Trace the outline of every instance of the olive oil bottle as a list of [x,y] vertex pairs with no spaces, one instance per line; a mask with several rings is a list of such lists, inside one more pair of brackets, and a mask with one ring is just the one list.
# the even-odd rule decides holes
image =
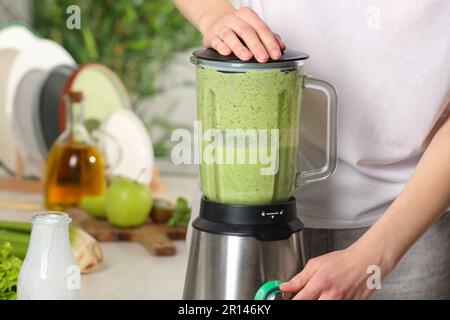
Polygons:
[[103,157],[91,139],[87,130],[84,126],[83,111],[83,96],[81,92],[72,92],[64,97],[66,108],[66,126],[64,131],[57,139],[52,147],[47,160],[47,167],[45,185],[45,204],[48,210],[64,210],[69,207],[79,206],[83,196],[97,196],[103,194],[106,186]]

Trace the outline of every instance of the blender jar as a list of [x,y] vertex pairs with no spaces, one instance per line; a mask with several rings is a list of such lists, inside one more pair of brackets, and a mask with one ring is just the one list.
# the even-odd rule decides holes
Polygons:
[[[234,56],[223,56],[211,49],[194,51],[191,61],[196,65],[197,93],[197,109],[200,131],[199,137],[200,155],[200,178],[201,190],[208,200],[226,204],[258,205],[283,202],[292,197],[296,187],[329,177],[334,171],[336,166],[336,130],[337,96],[335,89],[329,83],[303,75],[302,69],[308,55],[287,49],[280,60],[275,60],[262,64],[253,59],[249,61],[240,61]],[[299,146],[299,126],[302,91],[304,87],[322,91],[327,96],[327,160],[324,167],[305,172],[297,172],[297,161]]]

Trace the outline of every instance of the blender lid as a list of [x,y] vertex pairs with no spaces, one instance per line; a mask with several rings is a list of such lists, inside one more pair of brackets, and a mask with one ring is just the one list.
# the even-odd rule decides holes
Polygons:
[[254,57],[252,59],[245,61],[238,59],[233,53],[227,56],[222,55],[212,48],[193,51],[193,56],[204,60],[221,62],[238,63],[247,64],[251,63],[256,64],[263,64],[278,63],[288,61],[296,61],[308,59],[308,55],[302,52],[297,51],[288,49],[284,50],[280,59],[276,60],[269,59],[266,63],[261,63],[257,61]]
[[279,60],[274,60],[270,59],[265,63],[260,63],[254,58],[247,61],[243,61],[239,59],[233,54],[226,56],[221,55],[214,49],[209,48],[194,51],[191,57],[191,62],[196,65],[204,66],[213,68],[219,71],[230,72],[244,72],[254,70],[266,70],[270,69],[289,70],[293,70],[298,66],[303,64],[303,60],[308,59],[308,55],[302,52],[286,49]]

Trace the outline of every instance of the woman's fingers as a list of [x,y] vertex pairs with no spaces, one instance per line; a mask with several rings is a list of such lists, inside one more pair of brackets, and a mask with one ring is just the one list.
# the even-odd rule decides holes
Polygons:
[[268,61],[269,57],[265,47],[261,41],[257,33],[253,27],[244,21],[238,18],[233,25],[233,29],[236,33],[242,40],[245,44],[247,48],[251,51],[256,60],[263,63]]
[[280,285],[280,289],[283,291],[293,292],[297,292],[299,291],[306,285],[309,278],[304,272],[306,270],[304,270],[295,276],[290,280]]
[[320,297],[321,293],[321,289],[319,287],[312,283],[308,283],[307,285],[294,296],[293,300],[316,300]]
[[[237,16],[249,24],[254,31],[257,35],[259,41],[258,42],[264,45],[264,50],[272,59],[276,60],[281,57],[281,49],[279,44],[274,34],[270,29],[258,15],[252,10],[248,8],[242,8],[242,10],[238,10],[236,13]],[[252,48],[249,47],[252,51],[253,52]]]
[[286,45],[285,44],[281,38],[277,33],[274,33],[275,38],[276,38],[279,45],[282,51],[284,51],[286,49]]
[[262,19],[252,10],[244,7],[219,17],[213,24],[203,31],[203,44],[207,47],[211,47],[218,51],[221,55],[229,55],[232,51],[240,60],[248,60],[254,57],[258,61],[263,63],[268,61],[270,57],[275,60],[280,58],[285,46],[280,37],[272,32]]
[[225,43],[218,37],[216,36],[215,38],[214,36],[210,42],[210,46],[221,54],[226,56],[231,54],[232,52],[232,51],[229,46]]
[[233,52],[239,59],[244,60],[248,60],[252,58],[252,54],[242,43],[236,34],[232,29],[224,27],[220,30],[217,34],[220,38]]
[[330,295],[326,293],[322,293],[317,299],[318,300],[334,300],[334,298]]
[[280,285],[280,289],[284,291],[293,292],[297,292],[303,289],[307,284],[314,274],[317,269],[317,265],[316,261],[313,259],[309,262],[308,262],[304,269],[290,280]]

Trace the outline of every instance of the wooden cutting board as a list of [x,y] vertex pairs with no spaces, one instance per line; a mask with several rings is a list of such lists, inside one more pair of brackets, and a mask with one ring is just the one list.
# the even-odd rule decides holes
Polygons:
[[186,228],[177,228],[171,227],[165,224],[157,224],[150,221],[150,219],[143,225],[139,227],[131,229],[120,229],[113,226],[105,220],[96,218],[90,215],[83,210],[78,208],[72,208],[67,211],[72,219],[72,225],[81,228],[90,234],[99,241],[131,241],[139,243],[145,247],[151,255],[158,256],[168,256],[176,254],[176,248],[173,242],[175,240],[185,240],[186,236]]

